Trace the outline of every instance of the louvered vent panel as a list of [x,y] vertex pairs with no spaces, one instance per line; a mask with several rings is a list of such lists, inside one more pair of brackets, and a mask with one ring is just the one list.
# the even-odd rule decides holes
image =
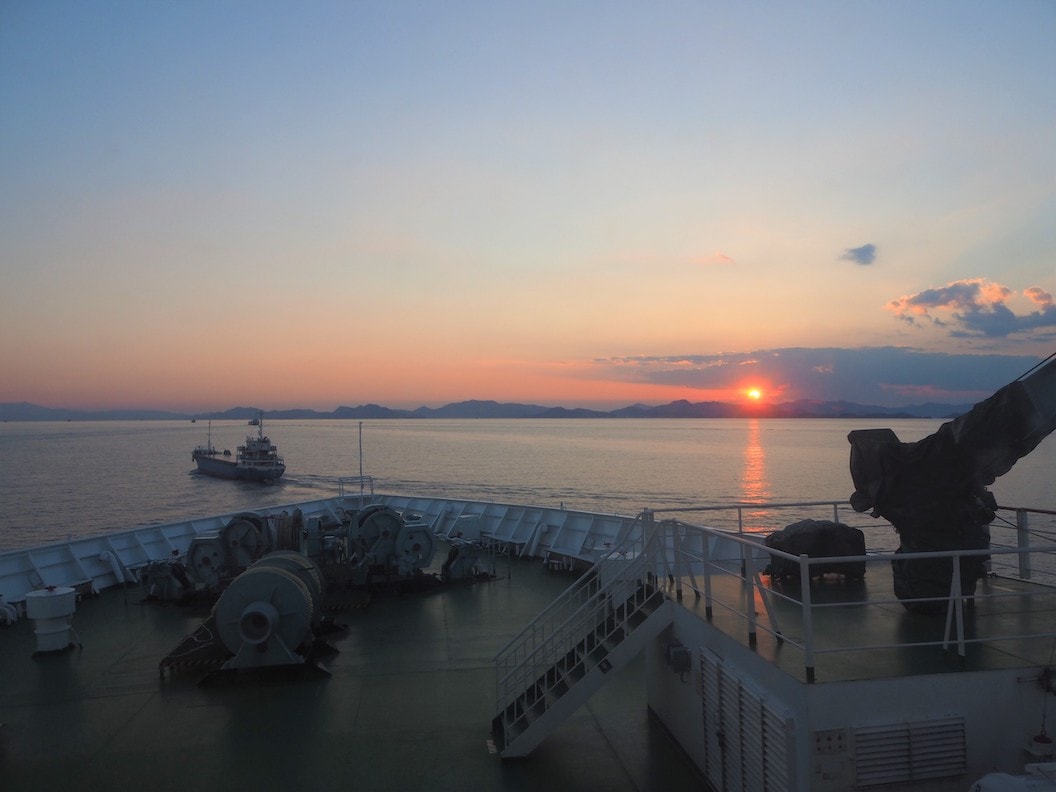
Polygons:
[[933,723],[915,723],[910,726],[914,766],[918,765],[927,769],[927,775],[915,774],[913,778],[934,778],[960,774],[966,771],[966,744],[963,718],[951,718],[940,722],[938,726]]
[[966,772],[966,751],[964,719],[960,716],[941,719],[855,728],[854,745],[857,786],[862,787],[955,776]]
[[741,754],[741,775],[745,792],[762,792],[764,788],[764,754],[762,702],[754,692],[742,685],[740,690],[741,706],[741,727],[740,732]]
[[781,792],[792,788],[790,765],[795,743],[795,732],[792,719],[781,715],[769,708],[763,708],[764,773],[764,791],[769,792]]
[[722,722],[722,731],[724,735],[724,760],[723,789],[736,790],[744,789],[741,773],[742,765],[742,754],[741,750],[743,741],[740,725],[740,679],[732,673],[727,665],[721,664],[719,670]]
[[700,653],[701,667],[701,682],[704,736],[704,765],[705,777],[712,786],[722,790],[722,761],[719,734],[721,730],[721,712],[718,683],[718,663],[714,655],[702,649]]
[[705,732],[705,778],[717,789],[740,790],[744,792],[784,792],[794,786],[792,765],[795,741],[795,732],[791,717],[769,705],[764,696],[710,651],[702,649],[700,653],[702,707]]

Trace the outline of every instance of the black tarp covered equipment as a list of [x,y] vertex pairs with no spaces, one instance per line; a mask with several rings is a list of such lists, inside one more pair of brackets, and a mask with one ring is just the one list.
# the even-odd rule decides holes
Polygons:
[[[766,547],[796,556],[805,555],[813,559],[847,556],[864,556],[866,552],[864,533],[859,529],[837,522],[821,520],[806,519],[791,524],[768,535],[764,541]],[[828,573],[840,574],[847,578],[860,580],[866,575],[866,561],[824,561],[810,565],[811,577],[821,577]],[[799,563],[771,553],[771,561],[768,570],[772,577],[780,579],[799,579],[801,570]]]
[[[955,550],[979,550],[989,548],[988,524],[993,520],[997,503],[986,488],[1056,429],[1056,354],[960,416],[944,424],[933,434],[917,442],[903,443],[891,429],[855,430],[847,435],[851,445],[850,470],[855,489],[850,501],[854,510],[886,518],[900,534],[899,554]],[[918,600],[949,596],[953,562],[949,559],[901,559],[892,562],[896,593],[910,611],[945,612],[945,602]],[[974,593],[976,581],[983,571],[985,556],[961,558],[962,594]]]

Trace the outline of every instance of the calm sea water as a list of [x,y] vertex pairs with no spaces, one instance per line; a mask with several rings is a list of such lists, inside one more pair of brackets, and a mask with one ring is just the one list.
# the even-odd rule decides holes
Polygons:
[[[624,514],[649,508],[766,500],[845,500],[851,494],[848,431],[890,425],[904,442],[919,439],[937,430],[940,421],[780,420],[655,420],[421,420],[370,421],[362,423],[363,471],[375,477],[377,491],[547,505]],[[190,450],[207,438],[204,422],[15,422],[0,425],[0,550],[158,523],[335,495],[338,477],[360,473],[360,427],[356,421],[268,421],[267,432],[287,461],[287,474],[279,483],[262,484],[222,481],[196,474]],[[1050,437],[992,487],[1001,505],[1049,506],[1056,465],[1056,437]],[[252,429],[242,422],[212,422],[213,445],[233,450]]]

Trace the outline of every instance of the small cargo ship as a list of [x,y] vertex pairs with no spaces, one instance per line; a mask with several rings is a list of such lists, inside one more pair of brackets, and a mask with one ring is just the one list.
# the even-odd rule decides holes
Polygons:
[[192,452],[192,459],[196,462],[198,472],[219,478],[231,480],[267,481],[279,479],[285,472],[285,461],[277,452],[277,448],[263,432],[263,413],[249,423],[257,427],[257,436],[247,435],[244,445],[239,445],[233,458],[229,450],[220,452],[213,446],[211,436],[211,424],[206,445],[198,445]]

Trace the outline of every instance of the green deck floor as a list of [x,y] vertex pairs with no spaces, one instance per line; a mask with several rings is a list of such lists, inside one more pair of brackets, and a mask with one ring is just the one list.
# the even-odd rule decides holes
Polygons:
[[349,629],[332,639],[338,652],[325,660],[330,676],[268,679],[213,686],[199,685],[203,671],[192,667],[161,678],[157,664],[200,624],[206,612],[146,602],[137,586],[81,601],[72,623],[82,646],[54,656],[33,657],[36,641],[29,620],[0,631],[0,761],[0,788],[5,791],[62,789],[239,790],[600,790],[688,790],[702,788],[699,780],[665,732],[648,717],[641,659],[624,669],[526,760],[505,763],[487,750],[487,738],[495,703],[494,653],[575,578],[566,573],[548,571],[539,561],[497,561],[500,580],[413,597],[375,600],[369,607],[337,616]]

